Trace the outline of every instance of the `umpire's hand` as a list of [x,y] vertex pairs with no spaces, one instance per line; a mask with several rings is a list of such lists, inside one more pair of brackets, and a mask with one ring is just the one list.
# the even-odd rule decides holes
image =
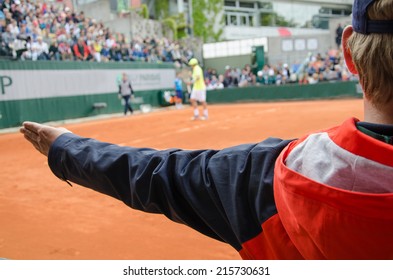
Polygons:
[[24,122],[22,128],[21,126],[20,131],[29,142],[41,153],[46,156],[48,156],[49,149],[52,143],[61,135],[65,133],[70,133],[70,131],[64,128],[57,128],[33,122]]

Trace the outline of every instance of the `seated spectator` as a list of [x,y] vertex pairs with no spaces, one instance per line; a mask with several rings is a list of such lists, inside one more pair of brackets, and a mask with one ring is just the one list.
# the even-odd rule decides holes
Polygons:
[[49,52],[48,45],[43,39],[41,36],[38,36],[36,41],[32,43],[31,48],[31,58],[33,61],[38,60],[49,60]]
[[109,51],[109,59],[112,61],[122,61],[122,56],[120,48],[121,47],[117,44],[113,44]]
[[22,36],[26,38],[27,36],[31,36],[32,34],[32,33],[31,29],[27,26],[27,22],[24,20],[22,20],[20,24],[20,27],[19,36]]
[[334,70],[337,74],[337,78],[340,80],[342,80],[342,66],[340,64],[336,64],[334,67]]
[[122,42],[120,51],[121,55],[121,60],[124,61],[131,61],[130,49],[127,43],[123,43]]
[[143,61],[144,59],[144,54],[142,50],[140,49],[139,48],[139,47],[134,45],[133,49],[132,47],[131,56],[133,61]]
[[221,73],[218,78],[218,83],[217,81],[216,89],[223,89],[225,87],[224,84],[224,77]]
[[231,84],[232,86],[237,87],[239,82],[240,76],[241,73],[239,68],[232,68],[230,74],[232,83]]
[[323,73],[323,78],[324,76],[323,80],[326,81],[334,81],[338,79],[338,75],[336,71],[333,69],[329,67],[328,68],[327,67]]
[[142,49],[143,58],[142,58],[144,62],[147,62],[148,60],[149,55],[150,57],[150,47],[147,45],[143,45],[143,51]]
[[285,64],[284,62],[283,67],[280,72],[280,73],[282,77],[282,84],[285,84],[290,82],[291,72],[289,68],[289,66],[286,62]]
[[105,41],[101,51],[101,60],[104,62],[108,62],[110,59],[110,49],[107,45]]
[[114,36],[110,33],[106,36],[108,36],[106,40],[106,45],[107,45],[110,50],[114,44],[115,45],[116,45],[116,41]]
[[14,47],[14,41],[16,40],[16,36],[12,33],[11,32],[11,26],[9,25],[7,26],[6,27],[6,31],[1,34],[1,48],[6,55],[8,56],[12,56],[13,52],[15,52]]
[[49,47],[49,58],[50,60],[54,60],[59,61],[61,59],[61,55],[58,47],[58,43],[56,39],[52,39],[51,43]]
[[308,77],[308,83],[311,84],[315,84],[319,82],[319,77],[318,73],[314,73],[313,75]]
[[102,45],[101,44],[102,42],[100,38],[97,38],[97,40],[93,40],[90,46],[89,47],[91,53],[95,61],[100,62],[101,62]]
[[11,8],[11,0],[5,0],[0,4],[0,8],[1,10],[6,9],[10,10]]
[[60,28],[60,24],[55,16],[56,15],[52,15],[49,25],[49,33],[52,34],[56,34],[59,28]]
[[88,47],[85,43],[83,39],[84,38],[79,38],[76,44],[74,44],[73,48],[73,52],[76,60],[83,61],[88,61],[92,59],[92,55],[91,55]]
[[280,72],[279,70],[275,76],[275,84],[278,85],[285,84],[285,77],[282,73],[282,69]]
[[155,63],[161,62],[159,57],[158,52],[156,48],[153,48],[151,52],[149,57],[148,58],[148,62]]
[[317,72],[316,68],[314,67],[314,63],[312,62],[311,61],[308,65],[308,66],[306,70],[309,77],[310,77],[315,73]]
[[212,90],[216,89],[218,84],[218,80],[217,76],[213,75],[212,77],[211,75],[211,81],[207,76],[205,79],[207,83],[207,90]]
[[264,81],[266,85],[270,85],[275,84],[276,80],[275,73],[274,69],[269,65],[265,65],[263,68],[263,75]]
[[238,85],[240,87],[245,87],[253,83],[252,82],[252,81],[247,69],[248,68],[243,68],[242,71]]
[[256,83],[258,85],[263,85],[265,84],[265,80],[263,76],[263,72],[264,71],[260,70],[257,72]]
[[10,31],[14,36],[15,37],[17,37],[19,35],[20,31],[19,27],[16,20],[14,19],[12,19],[10,25],[9,23]]
[[11,8],[9,10],[12,14],[12,18],[19,22],[22,20],[23,20],[23,13],[21,9],[21,1],[19,0],[14,0],[13,2],[15,3],[11,4]]
[[157,51],[158,60],[163,62],[167,62],[166,61],[167,54],[165,49],[161,43],[160,45],[158,45],[156,49]]
[[4,7],[3,11],[5,18],[5,23],[7,27],[11,22],[13,18],[12,15],[12,14],[9,9],[5,8]]
[[56,31],[55,35],[59,41],[63,41],[67,39],[67,34],[66,30],[64,26],[60,26]]
[[182,61],[182,58],[179,45],[177,43],[176,45],[172,44],[171,47],[171,53],[172,59],[175,63],[176,62],[181,65]]
[[224,77],[224,85],[227,85],[224,87],[233,87],[234,85],[233,77],[232,77],[231,73],[232,71],[231,66],[227,65],[225,68]]
[[74,30],[74,22],[71,20],[68,21],[67,20],[65,25],[65,27],[64,25],[67,34],[72,34]]
[[59,45],[58,47],[61,59],[61,60],[65,61],[69,61],[74,60],[73,51],[72,53],[71,47],[68,41],[66,40],[64,41],[60,41]]

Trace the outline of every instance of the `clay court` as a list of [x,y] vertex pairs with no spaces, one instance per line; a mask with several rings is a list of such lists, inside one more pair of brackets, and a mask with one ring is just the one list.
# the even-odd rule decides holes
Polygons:
[[[185,259],[214,260],[240,259],[236,251],[227,245],[204,236],[184,226],[172,222],[160,215],[146,214],[129,208],[119,201],[76,185],[71,188],[64,182],[56,178],[49,169],[45,157],[40,154],[17,132],[0,133],[0,257],[19,260],[24,259],[44,260],[125,259]],[[295,138],[305,133],[339,124],[351,116],[363,119],[362,101],[357,99],[323,101],[262,103],[229,105],[213,105],[209,107],[210,120],[206,121],[189,121],[193,111],[189,107],[179,110],[168,108],[145,114],[137,114],[126,117],[118,115],[98,120],[89,120],[77,123],[67,123],[62,125],[77,134],[121,145],[162,149],[177,147],[187,149],[218,149],[243,143],[259,142],[270,136],[285,138]]]

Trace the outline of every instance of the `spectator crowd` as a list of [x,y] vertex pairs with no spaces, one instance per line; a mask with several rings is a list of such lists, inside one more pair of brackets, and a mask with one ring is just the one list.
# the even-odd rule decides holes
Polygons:
[[[180,43],[164,37],[160,38],[148,37],[149,38],[134,37],[128,40],[122,33],[114,32],[96,19],[85,16],[83,10],[77,13],[60,2],[51,2],[27,0],[0,0],[0,56],[6,56],[23,60],[92,61],[100,62],[115,61],[140,61],[156,63],[163,62],[172,62],[179,67],[186,64],[193,56],[193,51]],[[208,90],[232,87],[240,87],[260,85],[279,85],[291,83],[312,84],[324,81],[336,81],[353,79],[344,65],[340,49],[330,49],[324,56],[320,54],[308,56],[303,62],[290,65],[283,63],[275,66],[267,64],[256,72],[248,63],[241,69],[227,65],[220,75],[216,69],[209,68],[205,70],[205,79]]]
[[179,43],[165,38],[148,38],[134,37],[128,40],[123,34],[112,31],[101,22],[86,16],[83,11],[77,13],[61,3],[29,0],[0,0],[0,56],[7,56],[23,60],[71,60],[105,62],[110,61],[140,61],[157,63],[158,62],[172,62],[179,66],[186,63],[193,55],[192,51]]
[[330,49],[323,57],[319,52],[316,56],[311,54],[301,63],[296,63],[289,65],[286,63],[281,63],[275,66],[265,64],[262,69],[256,71],[252,69],[251,65],[246,64],[242,69],[228,65],[224,69],[223,73],[219,74],[216,69],[211,68],[205,69],[205,80],[208,90],[224,88],[253,86],[266,85],[280,85],[293,83],[306,84],[313,84],[321,82],[346,81],[356,79],[346,68],[340,49]]

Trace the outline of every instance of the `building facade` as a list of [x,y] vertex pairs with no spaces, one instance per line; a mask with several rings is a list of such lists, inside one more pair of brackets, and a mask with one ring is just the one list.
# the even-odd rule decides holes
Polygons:
[[[330,29],[329,22],[333,19],[350,16],[352,8],[353,0],[300,0],[296,1],[292,0],[277,0],[273,1],[261,0],[223,0],[222,20],[218,28],[224,29],[222,40],[227,40],[244,39],[246,37],[251,38],[261,34],[269,36],[273,35],[272,33],[263,32],[261,28],[281,27],[300,28],[308,32],[307,29],[315,29],[326,30]],[[191,25],[194,20],[192,17],[193,13],[192,8],[194,0],[169,0],[170,13],[174,14],[179,13],[185,13],[187,20]],[[149,8],[154,17],[154,6],[157,0],[142,0]]]
[[[268,61],[272,63],[286,62],[291,63],[302,59],[310,53],[324,53],[331,48],[337,47],[335,43],[335,30],[339,24],[343,26],[350,23],[350,17],[353,0],[276,0],[272,1],[262,0],[222,0],[222,8],[212,29],[222,30],[220,40],[205,40],[206,45],[199,51],[207,59],[219,59],[224,56],[251,56],[253,46],[264,46]],[[183,14],[189,27],[189,35],[193,36],[194,8],[197,0],[128,0],[111,0],[107,1],[99,0],[74,0],[78,8],[85,9],[86,13],[106,19],[107,25],[132,37],[137,33],[141,36],[152,36],[152,32],[158,36],[164,35],[158,27],[152,28],[151,25],[160,23],[159,19],[163,19],[163,14],[170,15]],[[127,7],[127,9],[137,8],[145,4],[149,9],[150,20],[143,20],[130,17],[118,17],[119,8]],[[166,14],[159,10],[163,7],[167,9]],[[205,0],[205,3],[220,2]],[[107,13],[101,13],[106,6]],[[141,28],[146,25],[150,28]]]
[[[219,19],[214,22],[213,30],[223,30],[222,35],[219,39],[215,38],[209,38],[207,42],[226,40],[236,40],[261,36],[277,36],[282,35],[273,28],[282,27],[291,28],[295,34],[297,29],[301,29],[303,33],[315,32],[319,30],[327,30],[331,29],[329,23],[333,19],[344,17],[348,17],[351,13],[353,0],[273,0],[222,0],[223,4],[221,13],[213,15]],[[138,7],[143,4],[148,7],[149,13],[151,19],[163,19],[161,15],[174,15],[183,13],[189,26],[189,35],[193,35],[193,28],[195,19],[193,17],[193,7],[198,0],[110,0],[105,2],[109,3],[110,10],[115,13],[123,9],[127,10]],[[89,3],[100,2],[100,0],[72,0],[76,8],[81,7]],[[164,13],[157,11],[156,7],[162,5],[168,10]],[[203,11],[208,14],[210,11]]]

